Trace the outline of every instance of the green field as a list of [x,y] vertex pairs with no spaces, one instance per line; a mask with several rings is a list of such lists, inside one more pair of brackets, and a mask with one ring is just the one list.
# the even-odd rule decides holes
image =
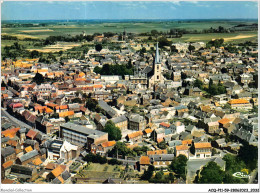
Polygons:
[[258,38],[258,33],[256,32],[244,31],[246,32],[223,33],[218,33],[200,34],[185,34],[180,38],[175,38],[169,39],[173,42],[196,42],[200,41],[207,42],[213,39],[224,38],[225,42],[241,42],[248,41],[257,42]]
[[221,26],[225,28],[229,28],[235,26],[239,24],[251,24],[256,22],[225,21],[195,21],[187,22],[189,21],[184,22],[172,21],[164,21],[160,22],[130,22],[108,23],[96,23],[80,24],[76,23],[58,24],[52,24],[45,27],[24,27],[6,28],[2,28],[2,34],[14,35],[21,38],[25,37],[36,38],[45,38],[51,35],[64,35],[68,34],[72,35],[81,34],[84,30],[88,34],[108,32],[114,32],[118,33],[123,32],[125,27],[127,32],[138,33],[144,32],[148,32],[152,30],[163,31],[168,31],[171,29],[177,29],[196,30],[200,31],[204,29],[217,28]]
[[115,178],[119,178],[121,169],[120,170],[119,166],[114,166],[106,164],[104,164],[90,163],[87,167],[83,169],[78,172],[75,177],[93,178],[110,178],[108,177]]

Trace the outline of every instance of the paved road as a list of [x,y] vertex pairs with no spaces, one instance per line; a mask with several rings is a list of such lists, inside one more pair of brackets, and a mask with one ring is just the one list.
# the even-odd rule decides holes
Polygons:
[[248,184],[253,184],[257,174],[258,170],[258,168],[257,168],[254,170],[253,171],[250,176],[251,176],[249,180]]
[[1,114],[2,118],[4,116],[8,118],[12,124],[17,125],[15,126],[20,127],[24,128],[24,127],[29,129],[33,128],[31,126],[19,120],[11,115],[6,111],[2,108],[1,109]]

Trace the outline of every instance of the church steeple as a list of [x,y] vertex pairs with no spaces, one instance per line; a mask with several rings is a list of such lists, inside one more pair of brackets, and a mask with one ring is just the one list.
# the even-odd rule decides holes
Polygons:
[[158,43],[157,41],[156,48],[155,60],[155,64],[159,64],[160,62],[160,57],[159,52]]

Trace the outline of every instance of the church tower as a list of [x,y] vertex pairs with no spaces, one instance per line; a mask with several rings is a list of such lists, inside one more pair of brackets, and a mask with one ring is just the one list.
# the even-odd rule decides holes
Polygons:
[[161,65],[160,57],[159,52],[158,43],[157,41],[156,50],[154,65],[153,69],[154,73],[154,83],[160,83],[162,80]]

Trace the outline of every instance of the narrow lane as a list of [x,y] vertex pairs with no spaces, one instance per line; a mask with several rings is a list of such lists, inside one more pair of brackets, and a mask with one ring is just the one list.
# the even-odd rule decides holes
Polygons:
[[1,117],[5,116],[6,117],[10,120],[11,123],[18,127],[26,128],[31,129],[33,128],[29,125],[19,120],[11,115],[6,111],[2,108],[1,109]]

